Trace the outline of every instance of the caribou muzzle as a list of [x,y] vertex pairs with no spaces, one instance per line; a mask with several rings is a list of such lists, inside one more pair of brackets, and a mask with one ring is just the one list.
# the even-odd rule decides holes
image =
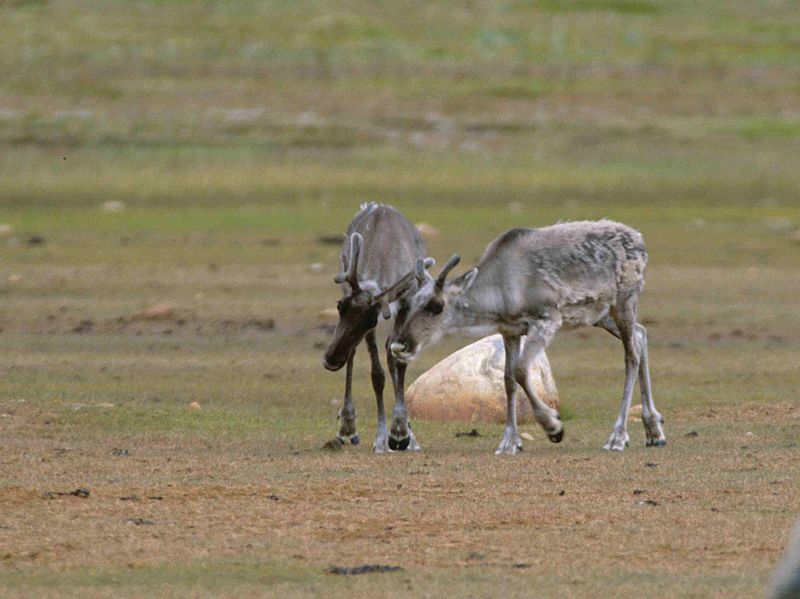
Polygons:
[[389,349],[395,358],[400,361],[406,363],[414,360],[418,352],[409,350],[406,344],[395,341],[390,344]]
[[330,359],[326,354],[323,357],[322,363],[325,369],[334,372],[340,370],[345,364],[347,360],[340,362],[335,362]]

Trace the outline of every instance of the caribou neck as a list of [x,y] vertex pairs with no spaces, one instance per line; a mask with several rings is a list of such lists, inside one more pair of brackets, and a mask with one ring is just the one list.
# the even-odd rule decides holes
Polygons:
[[452,300],[447,309],[446,329],[448,333],[462,333],[474,335],[481,335],[486,334],[487,329],[494,329],[498,321],[493,317],[492,312],[480,304],[474,296],[468,290]]

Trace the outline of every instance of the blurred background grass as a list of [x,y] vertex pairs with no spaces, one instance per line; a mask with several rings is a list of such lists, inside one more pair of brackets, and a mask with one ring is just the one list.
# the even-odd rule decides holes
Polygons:
[[118,1],[104,2],[11,0],[0,3],[0,201],[9,219],[29,228],[59,229],[50,207],[72,212],[115,198],[133,207],[210,209],[196,218],[132,219],[128,227],[176,230],[235,227],[303,230],[324,224],[342,228],[358,201],[368,198],[392,201],[417,214],[434,202],[457,206],[518,203],[539,222],[562,216],[619,214],[644,223],[653,209],[665,217],[696,218],[698,204],[724,219],[781,214],[788,210],[797,218],[800,66],[800,15],[794,2],[697,2],[634,0],[549,0],[541,2],[282,2]]

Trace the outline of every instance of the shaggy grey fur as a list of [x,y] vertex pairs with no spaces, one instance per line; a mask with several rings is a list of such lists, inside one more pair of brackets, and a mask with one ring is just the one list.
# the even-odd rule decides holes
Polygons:
[[[563,436],[563,425],[557,412],[540,400],[528,378],[529,365],[547,346],[559,329],[586,326],[602,327],[621,340],[624,348],[626,373],[621,410],[605,448],[622,451],[628,445],[627,418],[635,378],[638,372],[643,405],[643,416],[648,446],[666,444],[661,415],[656,411],[652,398],[647,356],[646,329],[637,322],[639,296],[644,287],[644,273],[648,258],[641,234],[630,227],[608,220],[564,223],[537,229],[511,229],[489,244],[477,266],[450,283],[445,285],[446,273],[458,263],[455,255],[435,281],[430,276],[412,299],[412,309],[405,325],[391,343],[391,350],[399,360],[408,361],[415,358],[423,346],[437,341],[444,333],[456,330],[473,331],[482,335],[499,331],[504,337],[506,356],[507,421],[505,435],[496,453],[516,453],[522,446],[517,432],[515,403],[517,384],[523,388],[532,404],[534,415],[552,441],[559,442]],[[520,353],[520,337],[527,334],[525,349]]]

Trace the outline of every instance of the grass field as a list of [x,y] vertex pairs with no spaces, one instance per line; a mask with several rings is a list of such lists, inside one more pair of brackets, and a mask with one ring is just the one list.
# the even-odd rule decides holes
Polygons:
[[[253,596],[760,597],[800,506],[800,310],[800,109],[800,16],[793,2],[598,0],[523,2],[312,2],[0,1],[0,226],[0,333],[0,596]],[[318,238],[342,232],[362,201],[385,201],[440,230],[428,247],[440,263],[456,250],[468,264],[503,229],[609,216],[641,229],[651,254],[641,315],[649,330],[655,401],[666,418],[667,448],[645,450],[642,426],[631,421],[631,448],[611,456],[600,449],[614,423],[623,377],[622,348],[609,335],[593,330],[561,334],[549,352],[566,419],[566,440],[555,446],[532,424],[524,454],[506,459],[492,456],[502,427],[480,423],[478,439],[454,436],[474,424],[414,422],[423,454],[371,455],[375,412],[365,356],[357,357],[356,400],[362,446],[330,454],[320,448],[334,433],[344,377],[320,366],[330,324],[319,313],[337,300],[338,248]],[[454,337],[426,354],[408,370],[410,379],[466,342]],[[400,565],[402,572],[345,576],[326,573],[329,566]],[[171,318],[147,322],[132,315],[157,302],[174,306]],[[101,209],[108,200],[124,202],[121,213]]]

